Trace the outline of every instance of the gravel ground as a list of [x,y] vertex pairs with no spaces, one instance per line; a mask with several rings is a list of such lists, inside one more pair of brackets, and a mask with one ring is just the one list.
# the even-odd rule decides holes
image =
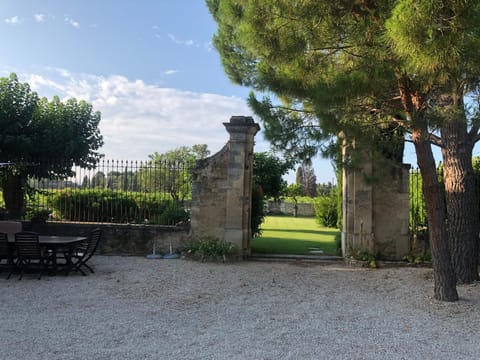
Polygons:
[[77,275],[37,278],[29,274],[20,282],[15,275],[10,280],[0,279],[0,359],[243,359],[478,359],[480,355],[480,285],[459,286],[460,302],[444,303],[433,300],[432,270],[424,268],[388,268],[372,270],[339,264],[322,265],[310,263],[246,262],[222,264],[197,262],[188,260],[150,260],[138,257],[96,256],[91,260],[97,272],[85,277]]

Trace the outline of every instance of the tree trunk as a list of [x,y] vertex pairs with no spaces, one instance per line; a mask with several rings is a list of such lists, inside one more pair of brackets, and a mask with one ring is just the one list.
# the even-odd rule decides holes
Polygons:
[[425,99],[422,95],[412,90],[410,79],[401,72],[397,71],[397,76],[401,101],[410,124],[412,133],[412,140],[414,144],[423,184],[423,191],[427,213],[430,244],[434,275],[434,297],[439,300],[446,301],[458,301],[455,272],[452,265],[449,248],[446,226],[446,212],[444,196],[441,189],[437,175],[435,160],[432,151],[428,129],[428,121],[424,120]]
[[427,211],[430,243],[434,274],[434,297],[439,300],[446,301],[458,301],[458,294],[456,288],[456,279],[454,270],[452,266],[448,244],[447,232],[445,223],[446,217],[445,203],[437,176],[435,162],[428,136],[426,129],[415,129],[412,134],[412,138],[416,149],[417,159],[423,182],[423,189]]
[[443,171],[444,177],[447,219],[447,227],[452,263],[458,283],[471,283],[479,279],[478,274],[479,234],[479,222],[478,199],[472,163],[473,142],[469,138],[466,127],[466,121],[455,120],[445,122],[442,127],[443,146],[442,151],[444,166]]
[[23,213],[24,201],[24,186],[22,176],[18,174],[6,174],[2,182],[3,196],[4,202],[9,215],[8,215],[10,219],[21,219]]

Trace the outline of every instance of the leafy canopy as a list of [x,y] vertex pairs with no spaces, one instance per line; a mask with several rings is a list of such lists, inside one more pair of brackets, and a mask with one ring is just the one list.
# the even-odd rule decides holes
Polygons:
[[28,190],[27,178],[34,177],[50,179],[58,177],[73,176],[73,165],[89,168],[94,167],[101,154],[97,151],[104,143],[98,127],[101,117],[99,112],[94,112],[91,104],[73,99],[61,102],[57,96],[50,101],[45,98],[40,99],[36,93],[32,91],[27,83],[20,83],[16,74],[12,73],[8,78],[0,78],[0,162],[10,164],[3,167],[0,173],[0,186],[3,191],[4,202],[11,218],[20,219],[24,211],[25,194]]
[[292,164],[279,158],[273,154],[268,152],[254,152],[253,169],[253,180],[254,186],[261,186],[264,197],[278,199],[281,195],[286,183],[282,178],[292,167]]
[[25,170],[27,174],[45,178],[56,176],[70,176],[73,163],[83,167],[93,167],[101,154],[97,151],[104,143],[98,127],[101,116],[99,112],[94,112],[91,104],[73,99],[63,102],[56,96],[50,101],[45,98],[39,98],[37,94],[31,90],[27,83],[20,83],[16,75],[12,73],[9,77],[0,79],[0,162],[25,163],[32,165],[41,160],[49,160],[50,165],[40,167],[30,166]]
[[[465,122],[464,110],[469,120],[477,121],[477,99],[475,95],[475,109],[461,108],[460,115],[455,112],[445,113],[445,96],[460,104],[466,94],[478,94],[480,74],[480,54],[477,50],[480,46],[480,2],[473,0],[462,0],[443,2],[429,0],[363,1],[343,0],[338,1],[242,0],[206,0],[208,7],[218,25],[218,30],[214,38],[214,45],[220,54],[226,73],[233,82],[250,87],[258,92],[266,92],[275,94],[275,102],[268,97],[259,100],[252,92],[248,103],[263,121],[266,136],[277,149],[282,149],[292,156],[307,159],[318,151],[333,152],[329,147],[321,148],[318,144],[327,143],[340,132],[351,138],[363,138],[381,137],[395,125],[410,131],[428,116],[428,124],[433,135],[443,122],[454,116]],[[402,91],[411,94],[415,111],[406,114],[401,95]],[[376,144],[368,142],[364,146]]]

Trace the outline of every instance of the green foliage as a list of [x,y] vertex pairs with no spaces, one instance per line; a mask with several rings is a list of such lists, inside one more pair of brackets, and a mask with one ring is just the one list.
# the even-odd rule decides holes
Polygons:
[[287,197],[287,199],[290,198],[296,203],[302,199],[301,203],[306,201],[311,202],[311,198],[305,197],[303,197],[304,192],[302,184],[295,183],[297,184],[289,184],[285,190],[285,194]]
[[296,197],[287,196],[282,199],[287,203],[292,203],[311,204],[315,204],[316,198],[312,198],[307,196],[294,196]]
[[286,185],[286,182],[281,178],[292,168],[292,164],[277,157],[273,154],[268,152],[254,152],[253,167],[253,182],[255,186],[261,186],[264,196],[271,198],[277,199],[282,195],[282,191]]
[[327,196],[332,192],[335,187],[335,185],[330,182],[327,183],[317,184],[317,189],[316,191],[318,196]]
[[52,214],[52,210],[38,207],[36,208],[28,208],[25,215],[25,220],[37,221],[41,222],[45,221],[49,219],[51,214]]
[[440,6],[436,1],[419,1],[406,0],[398,2],[390,18],[386,23],[387,35],[393,50],[405,63],[406,68],[422,77],[428,76],[431,81],[435,79],[437,83],[451,82],[453,76],[465,76],[466,71],[470,76],[465,78],[466,82],[472,81],[480,75],[478,66],[472,66],[480,62],[480,56],[476,50],[480,45],[480,33],[478,29],[478,22],[480,15],[480,4],[476,0],[454,1],[445,2]]
[[260,226],[264,219],[265,214],[264,209],[264,198],[268,196],[278,200],[286,184],[281,177],[293,167],[289,162],[281,160],[272,153],[264,152],[254,153],[253,166],[253,185],[252,190],[251,225],[252,237],[260,235],[261,231]]
[[31,91],[30,86],[26,83],[19,83],[17,76],[13,72],[8,78],[0,78],[0,162],[14,161],[22,158],[24,153],[28,154],[32,152],[35,146],[31,134],[30,123],[37,109],[39,99],[37,94]]
[[431,253],[425,250],[424,250],[422,254],[417,256],[412,253],[410,253],[404,256],[403,259],[405,261],[412,264],[419,264],[430,263],[431,261]]
[[187,249],[187,254],[196,258],[200,258],[201,261],[208,260],[219,260],[226,261],[229,256],[235,255],[239,252],[236,246],[229,242],[210,239],[208,240],[200,240],[191,242]]
[[48,202],[50,208],[52,209],[56,216],[63,220],[76,221],[95,221],[110,222],[113,220],[123,222],[143,223],[146,220],[152,224],[170,225],[189,220],[189,214],[179,205],[173,201],[169,200],[160,200],[153,194],[131,193],[120,193],[109,190],[101,190],[67,190],[56,192],[52,195]]
[[188,221],[190,217],[189,213],[181,206],[177,202],[168,201],[165,203],[165,207],[159,216],[153,216],[148,220],[158,224],[166,224],[171,225],[180,223],[184,223]]
[[260,186],[254,186],[252,189],[252,193],[251,216],[251,227],[252,237],[259,236],[261,233],[261,224],[263,223],[265,215],[264,208],[264,198],[263,193]]
[[337,195],[337,191],[332,191],[330,195],[316,198],[315,207],[316,218],[318,223],[323,226],[328,227],[336,227],[338,222]]
[[[40,99],[36,93],[31,91],[27,83],[20,83],[16,75],[12,73],[9,78],[0,78],[0,162],[11,162],[15,165],[3,168],[0,174],[0,186],[4,191],[4,198],[6,206],[13,218],[21,218],[27,178],[33,176],[41,178],[49,178],[73,175],[72,168],[74,164],[84,167],[92,167],[100,157],[98,150],[103,144],[103,140],[99,130],[100,112],[94,112],[91,104],[73,99],[63,102],[56,96],[50,102],[45,98]],[[51,161],[48,166],[34,166],[41,159],[59,159],[63,161]]]
[[[303,106],[296,104],[285,106],[274,106],[269,98],[265,98],[260,101],[256,99],[255,95],[251,91],[248,102],[252,109],[259,117],[263,124],[265,138],[271,143],[273,148],[279,152],[283,153],[284,157],[293,163],[307,161],[311,159],[320,151],[325,154],[329,153],[332,142],[332,137],[329,132],[322,129],[314,111]],[[318,146],[323,143],[323,147]]]
[[423,184],[420,172],[415,170],[410,172],[409,178],[410,184],[410,224],[413,231],[417,231],[417,229],[426,228],[428,227],[426,212],[426,208],[423,195]]
[[371,268],[377,268],[378,266],[378,262],[381,258],[381,254],[379,252],[375,253],[373,253],[370,251],[366,249],[358,249],[354,250],[350,249],[347,254],[347,257],[350,257],[356,260],[364,262],[364,266]]
[[155,165],[153,168],[148,164],[138,172],[138,183],[142,186],[155,189],[157,191],[169,192],[173,199],[177,201],[182,201],[191,196],[191,188],[186,184],[191,184],[193,175],[192,173],[196,159],[197,160],[203,159],[209,156],[210,152],[205,144],[198,144],[191,147],[182,146],[164,153],[156,153],[149,155],[150,162]]
[[[132,218],[139,213],[137,203],[130,197],[126,197],[109,190],[96,190],[92,191],[74,190],[66,190],[64,191],[56,192],[51,201],[51,205],[57,215],[63,220],[76,221],[92,221],[109,222],[114,218],[119,217],[120,209],[124,212],[128,213]],[[126,222],[130,219],[122,219]]]
[[149,156],[150,160],[158,162],[166,162],[164,161],[173,162],[191,163],[197,160],[204,159],[210,155],[207,144],[197,144],[190,147],[186,146],[182,146],[164,153],[160,153],[156,152],[150,155]]

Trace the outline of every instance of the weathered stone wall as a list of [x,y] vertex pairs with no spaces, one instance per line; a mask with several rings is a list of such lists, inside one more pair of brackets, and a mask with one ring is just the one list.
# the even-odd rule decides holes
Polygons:
[[209,158],[197,162],[192,187],[192,201],[191,214],[192,234],[199,238],[207,236],[206,234],[213,239],[222,239],[224,235],[224,229],[226,214],[226,199],[229,188],[228,181],[228,167],[229,147],[228,143],[221,151]]
[[97,250],[99,254],[118,255],[136,255],[143,256],[152,253],[153,246],[153,242],[155,242],[157,253],[165,254],[170,252],[170,244],[172,247],[172,251],[176,252],[184,249],[189,243],[189,226],[172,226],[150,225],[126,224],[86,223],[54,222],[48,222],[44,224],[33,224],[33,228],[29,222],[24,222],[23,226],[24,230],[33,230],[46,235],[77,235],[86,234],[91,230],[95,228],[101,228],[103,232],[101,241]]
[[394,260],[401,260],[410,250],[409,219],[410,214],[409,209],[409,177],[410,165],[405,165],[401,167],[392,168],[391,182],[381,184],[373,188],[373,208],[374,228],[375,250]]
[[[295,203],[287,203],[283,201],[268,201],[268,207],[267,212],[273,214],[289,214],[294,215],[294,209]],[[315,211],[314,204],[306,203],[297,203],[297,216],[315,216]]]
[[[409,227],[409,165],[393,166],[389,169],[375,169],[371,163],[365,162],[361,170],[344,169],[343,180],[343,215],[342,246],[343,256],[347,255],[350,251],[367,250],[373,254],[379,252],[384,258],[392,260],[401,260],[410,250]],[[368,182],[367,178],[376,180]],[[388,170],[389,174],[384,173]]]
[[223,123],[230,135],[230,139],[226,146],[218,153],[207,159],[199,161],[194,171],[192,208],[191,213],[191,235],[194,240],[222,240],[230,242],[235,245],[240,251],[239,255],[246,255],[250,252],[251,229],[251,218],[250,213],[252,188],[254,135],[259,131],[259,127],[251,117],[233,116],[228,123]]

